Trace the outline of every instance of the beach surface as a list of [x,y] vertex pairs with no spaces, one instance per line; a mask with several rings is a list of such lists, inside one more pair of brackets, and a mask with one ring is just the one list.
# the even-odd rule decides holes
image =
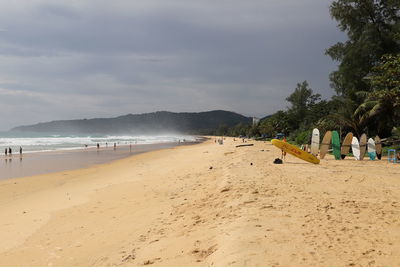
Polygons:
[[30,152],[21,154],[15,153],[11,156],[0,156],[0,180],[48,173],[88,167],[92,165],[105,163],[124,158],[129,156],[154,150],[173,147],[181,144],[182,143],[170,142],[168,143],[164,143],[129,145],[119,145],[114,149],[112,145],[107,147],[103,146],[98,149],[96,148],[90,148],[52,151],[44,152]]
[[200,144],[170,148],[141,154],[111,162],[80,169],[0,181],[0,258],[2,266],[261,266],[400,266],[400,164],[393,164],[386,161],[355,161],[352,157],[338,162],[329,156],[318,165],[310,164],[288,155],[283,164],[273,164],[273,160],[282,153],[268,142],[247,141],[255,146],[237,147],[243,141],[227,138],[223,145],[216,144],[213,139]]

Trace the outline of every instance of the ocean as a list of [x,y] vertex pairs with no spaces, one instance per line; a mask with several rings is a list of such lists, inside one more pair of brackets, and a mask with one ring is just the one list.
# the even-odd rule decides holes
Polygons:
[[68,150],[72,150],[95,147],[99,144],[102,147],[112,147],[115,142],[118,146],[125,145],[133,145],[154,144],[163,143],[192,142],[196,141],[196,137],[185,135],[129,135],[119,136],[107,135],[51,135],[32,133],[24,133],[0,132],[0,153],[4,153],[5,148],[11,148],[13,153],[18,153],[21,146],[24,153],[31,153],[57,151]]

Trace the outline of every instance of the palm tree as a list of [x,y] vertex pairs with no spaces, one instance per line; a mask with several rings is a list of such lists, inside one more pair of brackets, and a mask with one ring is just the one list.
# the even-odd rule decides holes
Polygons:
[[352,99],[338,96],[333,97],[333,99],[338,102],[338,112],[334,114],[330,115],[330,118],[337,123],[338,126],[351,129],[359,138],[365,130],[367,124],[367,120],[361,116],[361,114],[355,112],[358,106],[356,102]]
[[358,92],[359,95],[364,95],[364,102],[358,106],[354,113],[355,116],[359,118],[361,122],[365,124],[373,120],[377,122],[377,125],[376,125],[378,132],[389,131],[395,126],[395,122],[400,118],[400,88],[395,88],[388,90],[381,90],[370,92]]

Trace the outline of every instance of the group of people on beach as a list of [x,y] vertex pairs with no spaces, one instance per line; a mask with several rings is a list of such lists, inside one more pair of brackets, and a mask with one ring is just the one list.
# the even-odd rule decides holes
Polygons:
[[[98,142],[96,145],[97,149],[100,149],[100,145]],[[114,143],[113,148],[114,146],[114,151],[116,149],[117,145],[117,143]],[[108,143],[106,141],[105,145],[106,143],[106,147],[108,147]],[[88,145],[85,145],[85,147],[88,147]]]
[[[5,152],[4,152],[6,157],[8,156],[12,156],[12,149],[10,146],[9,148],[5,148]],[[23,151],[22,147],[20,145],[19,151],[20,155],[22,155],[22,151]]]

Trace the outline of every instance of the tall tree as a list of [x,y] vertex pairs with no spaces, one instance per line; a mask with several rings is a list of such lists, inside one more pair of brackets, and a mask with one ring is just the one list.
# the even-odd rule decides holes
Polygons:
[[308,85],[307,81],[301,82],[303,83],[298,83],[296,88],[294,92],[289,96],[285,99],[292,105],[288,110],[288,113],[294,128],[298,128],[302,124],[307,124],[308,112],[311,106],[315,105],[321,98],[321,94],[313,94],[313,90]]
[[330,11],[332,18],[338,21],[340,30],[347,32],[348,40],[345,42],[340,42],[329,48],[326,52],[332,59],[339,62],[339,68],[330,75],[332,86],[339,95],[356,99],[355,93],[358,91],[370,91],[370,86],[365,78],[370,72],[384,54],[396,54],[400,52],[400,40],[399,36],[400,28],[400,0],[337,0],[332,3],[330,7]]
[[364,100],[355,111],[355,114],[374,125],[375,131],[373,134],[378,134],[382,136],[390,135],[393,127],[400,125],[400,54],[396,55],[387,55],[383,56],[380,64],[373,68],[371,75],[367,78],[370,82],[372,90],[371,92],[360,91],[358,94],[363,96]]

